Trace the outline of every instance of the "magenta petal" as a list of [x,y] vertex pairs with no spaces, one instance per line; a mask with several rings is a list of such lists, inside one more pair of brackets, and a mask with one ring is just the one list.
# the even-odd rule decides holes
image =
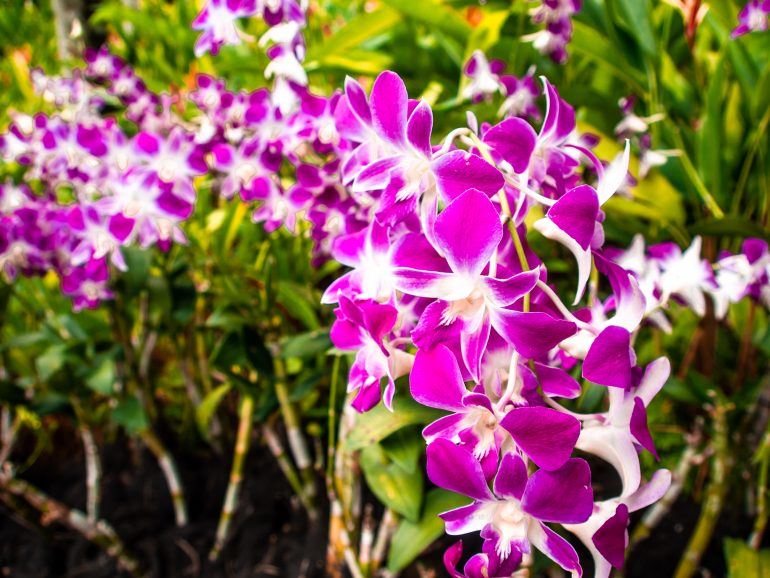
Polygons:
[[438,248],[445,256],[453,271],[473,277],[480,275],[500,241],[503,233],[499,214],[488,197],[480,191],[472,189],[459,196],[440,213],[435,223],[435,236]]
[[433,161],[432,168],[438,189],[443,198],[448,202],[454,199],[469,189],[474,188],[490,196],[496,194],[503,186],[504,180],[499,170],[477,155],[460,150],[455,150],[442,155]]
[[489,316],[485,315],[480,326],[476,332],[469,332],[463,331],[461,334],[461,352],[466,368],[475,382],[479,382],[481,360],[486,350],[490,335],[491,327]]
[[515,117],[506,119],[489,129],[484,135],[483,140],[498,154],[513,167],[514,171],[518,174],[525,172],[529,165],[531,157],[536,145],[537,136],[533,128],[524,120]]
[[139,132],[136,136],[134,141],[137,147],[143,152],[150,155],[158,153],[160,146],[160,142],[158,137],[148,132]]
[[400,267],[393,270],[393,277],[397,289],[409,295],[420,297],[437,298],[448,301],[453,301],[466,298],[469,292],[467,284],[458,283],[455,274],[420,270]]
[[427,470],[428,478],[436,485],[443,488],[481,501],[494,499],[487,485],[481,465],[468,450],[445,439],[436,439],[427,448]]
[[535,462],[539,467],[549,470],[554,470],[561,467],[569,458],[580,434],[580,424],[577,419],[569,415],[550,408],[525,406],[513,409],[499,422],[510,434],[517,446]]
[[462,541],[458,541],[445,550],[443,557],[443,561],[445,568],[452,578],[464,578],[462,573],[458,572],[456,568],[459,563],[462,556],[463,548]]
[[527,483],[528,476],[527,467],[523,460],[517,455],[513,453],[506,453],[501,462],[496,476],[494,480],[494,492],[498,497],[521,499]]
[[591,487],[591,478],[590,469],[586,460],[574,458],[567,461],[560,469],[553,471],[539,470],[530,476],[521,501],[522,510],[541,521],[568,524],[578,524],[587,521],[593,510],[593,491]]
[[422,432],[423,438],[430,443],[434,439],[439,437],[451,440],[457,436],[461,430],[467,427],[464,420],[465,415],[461,413],[454,413],[438,419],[425,427]]
[[408,93],[402,79],[395,73],[391,71],[384,71],[378,76],[373,85],[369,100],[373,124],[378,133],[387,140],[395,144],[404,144],[406,135]]
[[581,387],[579,383],[563,369],[536,362],[534,367],[542,389],[544,393],[552,397],[561,397],[571,399],[578,397],[581,392]]
[[420,404],[449,411],[458,410],[464,410],[463,397],[467,392],[455,357],[449,349],[441,344],[430,350],[420,349],[416,354],[410,378],[410,390],[413,397]]
[[345,83],[345,94],[347,98],[347,103],[349,108],[359,121],[365,124],[371,124],[371,114],[365,91],[358,82],[347,76]]
[[540,273],[539,269],[535,269],[512,276],[507,279],[497,279],[489,277],[484,277],[484,284],[488,292],[488,296],[495,306],[502,308],[513,304],[535,287]]
[[108,228],[111,234],[121,243],[125,242],[131,233],[135,223],[134,219],[125,217],[122,213],[118,213],[109,218]]
[[392,169],[398,165],[401,159],[399,156],[381,158],[368,165],[356,175],[351,189],[355,192],[366,192],[383,189],[390,181]]
[[592,538],[592,541],[601,555],[614,567],[619,569],[623,567],[627,540],[627,530],[629,519],[629,510],[625,504],[619,504],[614,515],[605,521],[605,522],[595,533]]
[[507,341],[513,345],[520,354],[527,358],[535,358],[548,352],[565,339],[575,334],[577,330],[576,325],[572,322],[552,317],[546,313],[538,312],[521,312],[505,310],[496,311],[493,321],[494,327]]
[[531,543],[539,550],[560,566],[566,571],[575,573],[578,577],[582,577],[582,569],[580,565],[579,558],[573,547],[563,538],[543,524],[538,524],[531,528],[528,537]]
[[460,507],[440,514],[439,516],[445,523],[445,528],[448,535],[459,535],[482,530],[489,522],[489,518],[484,508],[485,502],[475,502],[466,506]]
[[626,329],[615,326],[609,326],[598,335],[591,346],[585,358],[582,371],[583,378],[602,385],[629,389],[633,383],[633,366],[632,353],[630,347],[630,333]]
[[430,141],[433,123],[432,111],[427,102],[421,100],[409,117],[407,125],[407,137],[411,145],[427,157],[431,157],[431,145]]
[[547,217],[579,244],[582,249],[587,250],[594,235],[595,225],[599,210],[599,202],[597,193],[593,188],[587,185],[581,185],[569,191],[556,202],[548,211]]
[[648,427],[646,409],[644,403],[640,397],[634,397],[634,406],[630,421],[630,430],[636,441],[656,457],[656,459],[659,459],[653,440]]

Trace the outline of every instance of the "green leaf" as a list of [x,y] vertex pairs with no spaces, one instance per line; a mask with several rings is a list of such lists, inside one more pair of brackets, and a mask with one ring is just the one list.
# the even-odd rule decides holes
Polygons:
[[149,422],[143,407],[137,398],[134,397],[121,400],[112,412],[113,421],[125,428],[129,434],[136,434],[147,428]]
[[287,281],[277,281],[274,285],[276,296],[276,300],[283,305],[291,316],[301,322],[306,328],[311,330],[318,329],[320,325],[316,313],[316,308],[317,300],[303,287],[299,284]]
[[469,499],[463,496],[440,489],[433,489],[427,493],[425,500],[425,508],[418,522],[407,520],[401,521],[393,537],[389,553],[387,565],[389,572],[396,573],[405,568],[436,540],[444,534],[444,522],[437,516],[441,513],[467,504]]
[[207,393],[203,400],[195,410],[196,421],[199,429],[202,433],[208,432],[210,422],[222,401],[233,386],[229,383],[224,383]]
[[573,21],[573,36],[570,45],[571,49],[606,66],[618,78],[632,85],[636,92],[642,94],[646,92],[644,88],[644,78],[640,71],[634,68],[610,42],[602,34],[583,23],[578,21]]
[[410,398],[404,397],[397,397],[394,401],[394,411],[390,411],[381,403],[357,421],[346,442],[347,450],[354,451],[376,443],[402,428],[409,425],[426,424],[440,417],[442,413],[438,411],[418,404]]
[[388,32],[401,21],[401,14],[389,6],[384,6],[372,12],[359,14],[319,44],[316,44],[309,49],[307,57],[308,64],[312,67],[312,63],[317,60],[323,62],[331,55],[342,55],[348,53],[350,49],[358,47],[367,40]]
[[115,393],[115,365],[114,360],[110,358],[106,358],[101,363],[96,370],[91,373],[85,380],[87,386],[94,391],[106,396]]
[[125,283],[126,289],[129,294],[136,294],[146,285],[149,275],[152,256],[152,252],[135,247],[122,247],[122,252],[128,268],[120,277],[121,281]]
[[411,473],[417,470],[419,460],[425,449],[425,444],[418,428],[411,427],[401,429],[384,439],[380,444],[390,460],[395,463],[404,470]]
[[447,5],[435,0],[382,0],[385,4],[414,19],[421,22],[431,28],[435,28],[461,42],[466,44],[471,33],[471,27],[457,11]]
[[422,504],[424,482],[422,473],[419,469],[409,472],[401,468],[397,463],[389,461],[381,445],[377,444],[366,447],[362,452],[360,462],[368,487],[382,503],[396,512],[411,520],[418,521]]
[[303,333],[286,339],[282,342],[279,357],[284,358],[288,358],[293,357],[305,359],[328,351],[332,346],[328,328],[320,330]]
[[765,549],[757,551],[753,549],[741,540],[730,538],[725,538],[724,544],[725,557],[727,561],[729,578],[770,578],[770,550]]
[[391,56],[383,52],[352,49],[343,54],[330,54],[315,62],[313,66],[308,65],[308,72],[315,72],[327,70],[337,70],[352,74],[360,74],[364,75],[375,76],[385,69],[390,68],[394,60]]
[[749,237],[758,237],[770,239],[770,234],[755,222],[737,217],[724,217],[726,218],[706,221],[700,221],[689,227],[689,232],[694,235],[723,236],[733,236],[742,238]]
[[616,11],[621,18],[620,25],[636,39],[639,45],[644,52],[651,56],[655,56],[657,52],[657,45],[651,21],[651,8],[649,0],[611,0],[617,7]]
[[47,349],[35,359],[35,364],[39,378],[43,381],[47,380],[64,366],[66,359],[67,345],[53,345]]
[[722,117],[725,77],[725,58],[720,58],[713,75],[710,79],[706,96],[704,114],[701,120],[701,128],[698,132],[698,156],[701,174],[708,189],[716,193],[721,192],[722,134]]

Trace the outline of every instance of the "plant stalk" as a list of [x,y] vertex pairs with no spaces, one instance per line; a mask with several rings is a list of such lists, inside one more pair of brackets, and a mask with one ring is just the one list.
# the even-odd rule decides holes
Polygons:
[[254,406],[254,401],[252,395],[244,394],[239,413],[239,424],[229,482],[216,533],[215,542],[209,554],[209,559],[213,561],[217,560],[223,548],[227,538],[232,517],[237,507],[240,487],[243,477],[243,467],[246,455],[250,447]]
[[148,429],[144,429],[140,434],[141,438],[149,450],[156,458],[166,480],[172,500],[175,515],[176,525],[180,527],[187,524],[188,518],[185,495],[179,472],[175,461],[171,455],[155,433]]
[[714,434],[712,443],[714,452],[711,463],[711,478],[708,485],[700,516],[690,540],[675,572],[674,578],[690,578],[696,574],[703,554],[710,542],[724,504],[724,500],[729,488],[729,473],[732,466],[732,459],[726,415],[728,409],[720,404],[715,407],[713,412]]

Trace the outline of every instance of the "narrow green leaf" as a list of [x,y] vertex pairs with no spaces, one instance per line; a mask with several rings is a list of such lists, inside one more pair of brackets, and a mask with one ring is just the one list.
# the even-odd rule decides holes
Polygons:
[[608,67],[616,77],[632,85],[635,91],[641,94],[646,92],[644,88],[644,78],[641,72],[634,68],[608,40],[596,30],[579,21],[573,21],[573,37],[570,45],[571,49]]
[[307,60],[310,65],[316,60],[324,61],[326,57],[333,54],[340,55],[348,53],[350,49],[358,47],[363,43],[370,39],[385,33],[401,21],[401,13],[388,6],[384,6],[372,12],[360,14],[353,18],[321,43],[313,46],[308,51]]
[[287,281],[276,281],[274,285],[276,301],[283,305],[291,316],[302,323],[306,328],[311,330],[318,329],[320,325],[317,317],[315,308],[317,301],[307,290],[299,284]]
[[382,0],[385,4],[412,18],[440,31],[445,33],[466,45],[471,32],[471,27],[456,10],[445,4],[434,0]]
[[440,489],[433,489],[426,494],[424,511],[418,522],[407,520],[402,520],[394,535],[389,552],[387,567],[390,572],[395,573],[403,569],[419,556],[423,551],[444,534],[444,522],[437,516],[443,512],[465,505],[470,501],[466,497]]
[[655,37],[651,19],[651,6],[649,0],[609,0],[617,4],[615,12],[621,17],[620,25],[636,39],[641,49],[649,56],[655,56],[657,53],[657,43]]
[[232,386],[230,383],[224,383],[207,393],[199,406],[195,410],[196,421],[199,429],[202,433],[208,432],[210,422],[217,409],[226,395],[231,390]]
[[688,228],[689,232],[694,235],[725,236],[732,236],[741,238],[752,237],[758,237],[770,239],[770,233],[754,222],[737,217],[725,217],[725,218],[707,221],[701,221]]
[[308,332],[287,338],[282,342],[279,356],[282,358],[291,358],[289,357],[306,358],[327,352],[332,346],[328,328],[320,330]]

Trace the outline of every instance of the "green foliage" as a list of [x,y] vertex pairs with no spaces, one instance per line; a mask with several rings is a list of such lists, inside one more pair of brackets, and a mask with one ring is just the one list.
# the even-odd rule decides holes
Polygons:
[[415,559],[429,546],[444,533],[444,524],[437,514],[468,504],[468,498],[438,488],[428,491],[425,497],[425,507],[418,521],[406,519],[400,523],[393,538],[388,559],[388,570],[395,573],[401,571]]
[[770,550],[765,549],[756,551],[740,540],[728,538],[724,540],[724,549],[728,567],[728,578],[765,578],[770,577]]

